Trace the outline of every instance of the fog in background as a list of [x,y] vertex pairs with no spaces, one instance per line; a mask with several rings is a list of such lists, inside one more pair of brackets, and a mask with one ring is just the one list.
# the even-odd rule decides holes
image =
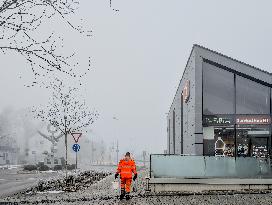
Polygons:
[[[82,92],[86,95],[87,101],[91,108],[96,108],[100,114],[99,118],[88,130],[83,138],[105,143],[108,147],[119,141],[120,154],[128,150],[138,155],[144,150],[150,153],[162,153],[167,143],[166,124],[166,116],[184,69],[192,47],[196,43],[217,51],[260,68],[267,71],[272,72],[271,50],[272,40],[272,11],[272,2],[268,0],[258,1],[250,0],[230,1],[202,0],[183,1],[179,0],[166,1],[158,0],[137,0],[132,1],[118,0],[112,0],[112,9],[109,5],[109,0],[90,0],[81,2],[80,7],[75,17],[84,21],[74,19],[72,23],[81,24],[93,30],[92,38],[83,37],[69,28],[64,23],[56,22],[43,26],[37,36],[45,37],[52,31],[60,31],[65,40],[65,46],[64,53],[76,51],[83,67],[89,56],[91,57],[91,70],[83,80]],[[15,113],[30,106],[37,106],[48,103],[49,91],[38,87],[28,88],[23,86],[33,80],[33,76],[28,65],[20,55],[8,52],[6,55],[0,54],[0,111]],[[30,136],[34,136],[32,128],[41,124],[29,122],[25,127],[29,127]],[[25,139],[29,136],[24,129],[17,137]],[[66,82],[73,84],[72,80],[67,77]],[[84,155],[90,155],[87,150]],[[83,149],[88,150],[86,145]]]

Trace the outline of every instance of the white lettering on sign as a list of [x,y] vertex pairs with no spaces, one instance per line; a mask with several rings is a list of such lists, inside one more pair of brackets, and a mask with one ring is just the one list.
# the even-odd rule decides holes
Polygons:
[[221,124],[224,125],[233,124],[233,119],[229,117],[220,117],[206,116],[208,117],[204,117],[203,122],[204,124],[213,125],[217,125]]
[[270,124],[271,122],[271,118],[268,116],[240,116],[236,118],[236,123],[239,124]]
[[185,103],[188,102],[190,95],[190,81],[188,80],[186,80],[185,85],[183,89],[183,93],[182,91],[183,95],[183,100]]

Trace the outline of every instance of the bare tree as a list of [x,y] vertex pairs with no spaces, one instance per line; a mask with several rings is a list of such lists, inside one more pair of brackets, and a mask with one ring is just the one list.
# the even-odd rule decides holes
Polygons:
[[50,84],[50,88],[52,88],[52,96],[49,101],[49,102],[45,107],[33,108],[32,111],[35,117],[42,120],[42,121],[47,122],[58,128],[65,135],[66,157],[66,168],[67,166],[67,138],[68,134],[75,132],[81,132],[93,123],[99,116],[97,110],[90,110],[85,101],[83,97],[79,95],[79,89],[72,87],[66,87],[63,82],[56,78],[55,81]]
[[56,33],[50,33],[45,39],[41,40],[38,38],[42,35],[37,35],[39,27],[44,24],[48,24],[49,21],[53,22],[60,19],[67,24],[70,28],[88,36],[91,36],[91,31],[86,30],[80,25],[76,26],[71,23],[69,19],[75,12],[78,8],[79,0],[0,0],[0,50],[5,54],[9,52],[13,52],[18,53],[24,57],[30,65],[35,78],[39,76],[46,76],[48,73],[56,71],[75,77],[86,74],[84,73],[79,74],[72,69],[79,64],[71,60],[70,60],[76,53],[72,53],[68,56],[64,56],[58,52],[57,47],[63,47],[63,37],[58,36]]
[[50,87],[52,90],[52,96],[49,101],[45,108],[39,109],[35,109],[33,110],[37,117],[44,121],[46,121],[58,128],[65,134],[65,127],[67,132],[68,133],[80,131],[85,128],[92,124],[97,117],[98,117],[98,113],[94,110],[95,111],[90,111],[83,97],[79,95],[79,89],[74,87],[66,87],[63,82],[56,78],[56,82],[51,82]]

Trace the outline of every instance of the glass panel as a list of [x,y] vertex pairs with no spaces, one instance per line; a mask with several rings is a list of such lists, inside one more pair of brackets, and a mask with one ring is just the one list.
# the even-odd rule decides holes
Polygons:
[[266,158],[268,155],[268,140],[270,136],[270,127],[267,125],[237,125],[236,134],[237,132],[237,156],[240,157],[251,157]]
[[253,178],[258,176],[261,174],[260,171],[259,160],[255,158],[249,157],[244,157],[240,158],[236,158],[236,171],[237,177],[246,178]]
[[271,178],[272,176],[271,164],[270,164],[269,160],[260,158],[250,157],[240,157],[235,159],[234,157],[217,157],[191,156],[169,155],[151,155],[151,177],[160,178],[209,178],[213,177],[218,178],[222,177],[223,178]]
[[174,177],[179,178],[202,177],[205,175],[204,170],[205,165],[204,162],[204,157],[202,156],[191,156],[169,155],[151,155],[151,167],[152,177],[158,178],[163,177]]
[[231,157],[205,157],[206,165],[205,176],[210,177],[224,177],[226,176],[231,177],[235,177],[236,173],[235,164],[235,158]]
[[238,158],[230,157],[217,157],[213,156],[209,157],[199,156],[191,156],[169,155],[151,155],[151,177],[160,178],[209,178],[213,177],[218,178],[222,177],[223,178],[272,178],[272,172],[270,163],[268,159],[259,158],[251,157],[242,157]]
[[269,87],[263,85],[237,75],[236,78],[236,113],[239,114],[269,114],[270,112],[270,96]]
[[212,65],[207,63],[203,62],[203,112],[205,115],[220,114],[234,114],[234,78],[234,74]]
[[226,156],[233,157],[235,154],[235,144],[234,123],[234,117],[230,115],[219,115],[215,116],[204,116],[203,119],[203,125],[204,147],[204,155],[207,156]]
[[271,173],[271,165],[268,161],[267,159],[260,159],[259,161],[260,171],[262,176],[264,176],[269,177],[269,176]]

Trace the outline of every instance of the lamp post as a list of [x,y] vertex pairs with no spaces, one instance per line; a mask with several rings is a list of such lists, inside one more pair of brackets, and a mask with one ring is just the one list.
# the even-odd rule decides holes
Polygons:
[[64,116],[64,120],[65,128],[64,132],[65,134],[65,168],[66,182],[67,180],[67,160],[68,156],[67,151],[68,153],[67,148],[68,150],[67,137],[67,130],[66,126],[67,120],[67,116]]
[[[117,138],[116,152],[116,159],[117,165],[118,167],[119,159],[119,147],[118,140]],[[115,117],[113,117],[113,120],[118,121],[119,119]],[[116,134],[117,136],[117,132],[116,130]],[[117,131],[117,128],[116,129]]]
[[119,159],[118,161],[119,155],[119,148],[118,139],[117,141],[116,154],[117,159],[116,163],[117,161],[117,165],[118,167]]

